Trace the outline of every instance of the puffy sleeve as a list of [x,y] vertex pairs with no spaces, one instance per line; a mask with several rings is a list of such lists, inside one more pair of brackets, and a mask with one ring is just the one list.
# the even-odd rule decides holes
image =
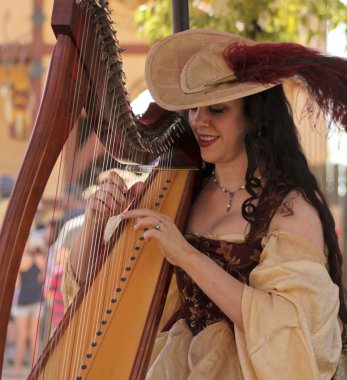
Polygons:
[[285,232],[275,232],[268,235],[263,241],[263,249],[259,265],[250,273],[249,286],[245,286],[242,299],[242,307],[244,332],[235,328],[235,333],[241,365],[246,379],[286,380],[293,379],[332,379],[341,351],[341,331],[338,318],[339,301],[338,288],[332,281],[327,271],[325,254],[313,244],[300,236]]

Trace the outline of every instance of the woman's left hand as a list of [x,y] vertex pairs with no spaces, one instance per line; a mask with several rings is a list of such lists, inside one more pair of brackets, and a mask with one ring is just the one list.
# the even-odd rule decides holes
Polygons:
[[134,227],[135,230],[145,229],[143,236],[147,240],[154,238],[158,243],[166,259],[172,264],[176,266],[183,267],[187,261],[190,254],[192,254],[195,250],[186,240],[176,225],[170,217],[156,211],[149,209],[136,209],[125,212],[121,214],[122,219],[129,219],[138,218]]

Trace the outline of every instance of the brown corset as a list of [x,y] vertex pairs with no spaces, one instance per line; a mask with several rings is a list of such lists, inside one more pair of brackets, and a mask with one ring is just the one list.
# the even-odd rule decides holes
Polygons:
[[[261,252],[262,252],[261,240],[266,235],[269,225],[274,214],[289,191],[288,189],[281,193],[272,193],[268,194],[271,189],[266,187],[262,192],[258,205],[256,209],[257,223],[252,223],[247,238],[247,243],[236,243],[212,239],[192,234],[188,234],[185,236],[188,242],[203,254],[207,256],[215,262],[232,276],[245,284],[249,284],[249,276],[252,270],[258,265]],[[184,318],[192,332],[195,336],[207,326],[218,321],[225,320],[232,325],[230,319],[212,302],[186,273],[182,269],[175,267],[178,288],[181,300],[181,310],[173,316],[167,324],[165,330],[170,328],[174,322],[180,318]]]
[[[250,246],[245,243],[235,243],[224,241],[211,239],[191,234],[186,234],[187,241],[202,253],[206,255],[220,266],[233,277],[246,284],[248,284],[250,272],[255,268],[259,261],[260,254],[262,249],[261,244],[261,239],[258,238],[254,246]],[[196,335],[207,326],[222,320],[226,320],[231,323],[227,317],[203,292],[187,274],[181,269],[177,267],[175,269],[181,301],[181,307],[180,314],[186,321],[193,334]]]

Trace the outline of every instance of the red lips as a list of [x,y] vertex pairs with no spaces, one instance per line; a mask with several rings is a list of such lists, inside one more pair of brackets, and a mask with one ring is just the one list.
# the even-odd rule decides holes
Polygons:
[[210,146],[216,142],[219,137],[217,136],[199,135],[198,136],[198,140],[197,140],[200,147],[205,148]]

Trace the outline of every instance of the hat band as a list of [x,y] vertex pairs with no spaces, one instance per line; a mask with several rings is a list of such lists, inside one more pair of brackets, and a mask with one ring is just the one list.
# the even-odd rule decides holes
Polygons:
[[227,76],[213,81],[205,84],[199,87],[197,87],[192,89],[187,87],[186,85],[182,84],[181,88],[183,93],[188,94],[193,94],[206,91],[209,87],[215,87],[220,85],[227,84],[240,83],[239,79],[233,74],[231,74]]

